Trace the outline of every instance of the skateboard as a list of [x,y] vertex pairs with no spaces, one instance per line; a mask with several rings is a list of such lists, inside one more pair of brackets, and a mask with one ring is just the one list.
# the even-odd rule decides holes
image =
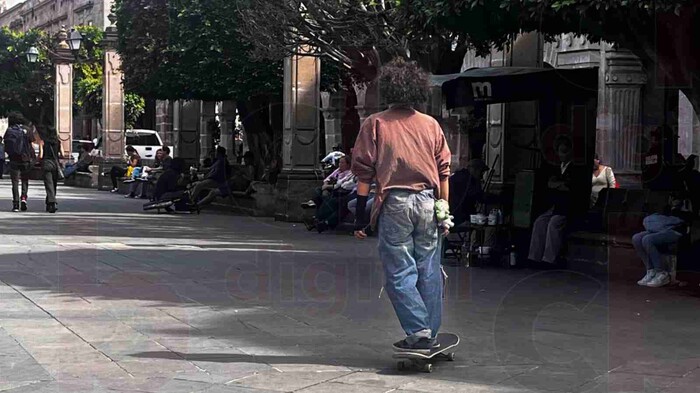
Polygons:
[[415,352],[394,352],[393,359],[399,359],[397,363],[397,370],[402,371],[412,369],[417,369],[430,374],[433,370],[433,364],[440,360],[455,361],[455,353],[450,351],[459,344],[460,339],[456,334],[448,333],[438,333],[437,340],[440,344],[439,348],[433,350],[427,354]]

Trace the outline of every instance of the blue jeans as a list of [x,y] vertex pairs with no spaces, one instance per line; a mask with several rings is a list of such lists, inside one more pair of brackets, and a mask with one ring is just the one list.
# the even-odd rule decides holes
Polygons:
[[683,235],[673,230],[666,230],[661,232],[650,232],[646,231],[635,234],[632,239],[634,247],[638,255],[643,261],[648,271],[652,269],[659,271],[665,270],[663,263],[661,251],[671,245],[675,244]]
[[379,254],[383,264],[385,275],[385,288],[394,308],[401,325],[407,335],[407,341],[411,344],[424,337],[436,337],[441,324],[442,306],[442,276],[440,264],[440,237],[434,211],[435,202],[432,191],[415,192],[399,190],[389,192],[382,206],[379,221]]

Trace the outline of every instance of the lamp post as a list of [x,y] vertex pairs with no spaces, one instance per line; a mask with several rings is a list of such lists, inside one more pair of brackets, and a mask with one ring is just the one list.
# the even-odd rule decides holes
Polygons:
[[33,46],[27,50],[26,54],[27,61],[32,64],[33,64],[37,62],[39,57],[39,52],[37,48]]

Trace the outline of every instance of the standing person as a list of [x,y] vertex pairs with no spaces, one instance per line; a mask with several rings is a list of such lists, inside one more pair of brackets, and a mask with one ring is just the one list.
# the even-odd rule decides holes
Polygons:
[[43,180],[46,192],[46,211],[54,214],[57,210],[57,205],[56,200],[59,165],[59,159],[63,157],[63,150],[54,128],[49,128],[45,135],[42,136],[43,142],[40,146],[39,159],[40,157],[43,176]]
[[[385,288],[407,338],[393,344],[395,351],[418,351],[426,353],[438,345],[436,338],[441,324],[442,308],[442,275],[440,263],[440,236],[448,233],[449,227],[436,219],[436,199],[449,200],[450,152],[443,131],[435,119],[414,109],[414,105],[427,101],[428,76],[414,64],[398,59],[384,66],[380,77],[383,97],[391,104],[388,110],[372,115],[363,123],[353,150],[354,155],[352,171],[358,177],[355,235],[359,239],[365,239],[368,220],[372,228],[379,226],[378,247],[385,274]],[[372,181],[376,182],[376,193],[369,221],[365,210]]]
[[[547,185],[550,198],[551,207],[536,219],[532,231],[528,260],[538,263],[544,262],[543,267],[550,267],[562,261],[559,257],[564,238],[567,225],[586,212],[591,194],[583,188],[589,180],[590,171],[573,163],[573,145],[571,139],[565,135],[561,135],[555,140],[554,149],[560,161],[559,165],[551,168],[552,172]],[[586,201],[582,202],[583,197]]]
[[3,179],[4,173],[5,161],[6,159],[3,139],[0,135],[0,179]]
[[617,188],[617,183],[612,168],[607,166],[602,165],[598,154],[595,154],[594,159],[592,178],[591,201],[590,206],[594,206],[596,204],[600,191],[604,188]]
[[[32,166],[32,161],[36,158],[32,143],[34,139],[33,134],[24,127],[26,121],[22,114],[15,112],[8,113],[8,121],[9,125],[4,138],[5,149],[10,161],[10,174],[12,182],[13,204],[12,212],[18,212],[21,207],[22,212],[27,210],[27,198],[29,182],[29,176]],[[21,195],[19,188],[20,179],[21,181]]]

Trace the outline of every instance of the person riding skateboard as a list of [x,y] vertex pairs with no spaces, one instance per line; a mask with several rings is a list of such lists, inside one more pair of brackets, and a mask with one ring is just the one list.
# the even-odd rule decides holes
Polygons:
[[[355,232],[355,237],[361,240],[367,238],[366,229],[378,226],[378,248],[385,275],[385,288],[406,335],[404,339],[393,344],[397,352],[429,352],[439,346],[436,339],[441,324],[443,280],[441,265],[440,236],[449,233],[450,219],[438,222],[436,215],[436,199],[449,201],[449,182],[451,153],[440,125],[435,119],[414,109],[414,105],[428,101],[428,76],[417,65],[398,59],[384,66],[380,75],[381,94],[390,105],[388,110],[372,115],[363,123],[355,144],[352,171],[358,178]],[[369,223],[365,210],[372,181],[376,182],[376,194]],[[444,202],[437,205],[448,205]]]

